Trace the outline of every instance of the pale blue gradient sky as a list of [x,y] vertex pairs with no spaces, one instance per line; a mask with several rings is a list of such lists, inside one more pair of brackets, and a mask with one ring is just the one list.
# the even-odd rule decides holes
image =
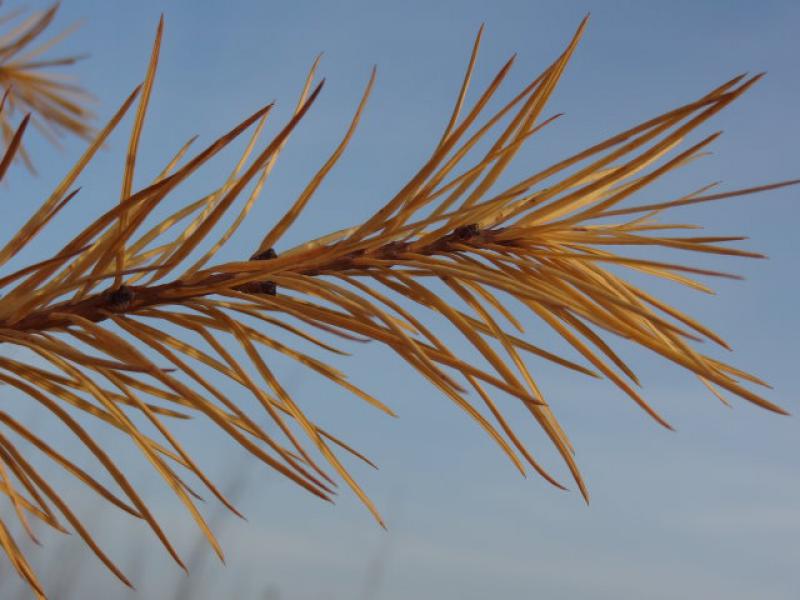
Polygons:
[[[355,357],[335,363],[397,410],[401,419],[391,420],[288,366],[282,373],[302,404],[381,465],[380,472],[354,470],[387,518],[389,531],[384,533],[347,491],[332,508],[237,456],[219,437],[196,439],[193,444],[211,473],[225,483],[242,467],[249,478],[240,501],[250,523],[226,516],[220,529],[229,564],[224,570],[209,557],[199,576],[211,584],[192,598],[265,597],[288,599],[643,599],[792,599],[800,597],[800,424],[737,401],[729,411],[691,377],[638,350],[618,344],[644,382],[646,396],[676,426],[677,434],[662,430],[608,383],[582,379],[532,361],[543,389],[570,434],[593,497],[587,508],[576,492],[562,493],[534,476],[524,481],[472,423],[383,348],[355,348]],[[328,78],[324,93],[285,150],[250,222],[225,254],[239,257],[299,192],[344,131],[374,62],[379,70],[375,91],[350,149],[284,243],[289,244],[359,221],[398,189],[426,157],[445,125],[477,27],[486,22],[483,50],[476,69],[477,90],[513,52],[520,54],[502,96],[509,97],[555,57],[588,10],[592,15],[588,30],[548,108],[567,115],[532,141],[510,169],[508,180],[525,175],[622,129],[700,95],[739,72],[769,71],[765,80],[690,139],[724,128],[711,155],[638,197],[650,201],[672,198],[719,179],[730,189],[800,176],[797,142],[800,137],[800,6],[795,2],[497,2],[186,2],[65,2],[58,19],[62,26],[83,18],[83,27],[62,46],[92,55],[73,70],[96,96],[99,122],[108,117],[143,76],[157,19],[163,10],[166,24],[161,63],[142,142],[138,184],[155,174],[182,142],[197,132],[205,142],[273,98],[279,102],[272,128],[289,114],[313,56],[325,52],[320,74]],[[746,275],[746,282],[712,282],[719,293],[712,298],[661,284],[651,287],[721,333],[736,350],[726,358],[773,383],[769,398],[798,413],[798,363],[798,190],[790,189],[676,213],[717,233],[750,235],[746,246],[770,255],[770,261],[712,259],[702,263]],[[77,598],[159,598],[180,575],[156,542],[107,515],[100,536],[133,535],[147,554],[137,559],[112,540],[109,547],[125,568],[145,564],[138,596],[125,594],[91,557]],[[69,140],[63,153],[42,145],[33,133],[29,144],[40,165],[38,179],[18,169],[7,181],[0,211],[3,235],[13,231],[64,171],[82,143]],[[80,206],[61,221],[65,231],[117,200],[129,119],[81,180]],[[155,485],[151,495],[187,554],[193,534],[189,518]],[[566,481],[567,474],[532,423],[521,428],[534,451]],[[192,191],[218,185],[232,153],[199,175]],[[23,261],[61,245],[62,238],[50,234]],[[527,331],[532,340],[556,341],[531,320]],[[518,407],[503,397],[510,414],[525,419]]]

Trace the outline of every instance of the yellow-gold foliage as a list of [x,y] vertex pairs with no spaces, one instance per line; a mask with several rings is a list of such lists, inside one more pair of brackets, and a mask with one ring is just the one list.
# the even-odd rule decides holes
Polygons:
[[[716,135],[685,145],[686,136],[749,89],[760,77],[737,76],[689,103],[633,127],[497,192],[495,183],[523,144],[554,120],[544,109],[587,24],[584,20],[564,51],[534,80],[497,111],[487,108],[515,62],[511,58],[471,103],[467,99],[482,32],[478,34],[450,120],[429,159],[400,191],[361,223],[291,248],[280,248],[281,240],[335,165],[355,131],[375,81],[374,70],[342,141],[289,208],[240,261],[217,262],[214,257],[248,215],[286,142],[319,97],[325,81],[314,85],[317,63],[312,66],[294,113],[274,138],[263,144],[259,139],[272,105],[261,108],[189,159],[189,141],[147,187],[133,187],[139,140],[157,67],[163,22],[159,26],[146,76],[23,227],[0,248],[0,267],[34,240],[74,196],[77,178],[129,110],[134,113],[119,203],[86,224],[53,257],[0,277],[0,344],[21,347],[38,357],[35,365],[0,352],[0,381],[45,407],[79,438],[117,485],[112,491],[7,412],[0,410],[0,490],[9,497],[24,528],[33,536],[30,520],[78,533],[112,572],[130,584],[64,500],[15,444],[21,437],[108,502],[146,522],[180,566],[184,566],[156,518],[123,471],[93,438],[91,420],[100,419],[131,439],[188,510],[221,558],[222,553],[184,477],[196,477],[213,495],[235,511],[171,432],[169,422],[175,418],[205,417],[248,452],[321,499],[330,499],[338,479],[343,480],[382,524],[377,509],[341,463],[342,454],[368,459],[313,421],[282,383],[264,355],[265,349],[289,357],[390,415],[392,410],[323,361],[277,341],[276,330],[316,344],[321,352],[341,352],[329,343],[332,337],[382,342],[475,420],[523,474],[530,467],[556,486],[562,485],[539,464],[492,399],[498,390],[519,400],[554,444],[584,497],[589,498],[569,439],[525,363],[529,354],[588,376],[607,378],[663,426],[670,426],[640,395],[636,376],[611,348],[615,337],[627,339],[696,375],[720,399],[725,391],[777,413],[783,410],[751,390],[761,380],[699,351],[697,341],[726,345],[716,333],[626,279],[626,269],[709,291],[697,277],[730,275],[689,265],[630,257],[618,252],[631,245],[756,258],[727,244],[743,238],[687,235],[690,225],[660,224],[659,216],[673,207],[704,203],[788,185],[797,181],[717,193],[707,189],[647,206],[625,203],[636,191],[703,154]],[[70,90],[39,83],[28,96],[18,81],[30,77],[31,63],[5,53],[0,73],[14,82],[11,96],[46,122],[84,134],[80,110],[53,99]],[[251,139],[225,184],[159,221],[153,210],[173,199],[172,191],[233,141],[252,128]],[[533,344],[506,303],[511,297],[561,336],[586,366]],[[214,385],[221,375],[251,394],[274,425],[271,433]],[[424,323],[433,314],[444,317],[483,358],[467,361]],[[0,521],[0,542],[16,569],[42,597],[46,593],[5,524]],[[4,174],[18,148],[26,120],[10,138],[0,174]],[[132,418],[145,418],[159,435],[146,435]],[[53,14],[48,11],[24,31],[46,26]],[[488,150],[476,161],[471,150],[489,138]],[[238,202],[238,215],[226,229],[220,223]],[[442,284],[453,296],[441,296]]]
[[[94,132],[88,123],[92,114],[85,108],[89,97],[86,92],[59,73],[50,73],[51,69],[74,64],[81,56],[64,56],[56,58],[47,58],[46,53],[71,32],[70,29],[42,43],[39,39],[51,24],[59,6],[55,4],[47,10],[33,13],[23,19],[19,10],[0,17],[0,25],[4,30],[0,35],[0,89],[5,90],[0,115],[0,129],[6,144],[13,139],[15,129],[10,118],[15,112],[29,113],[32,124],[54,143],[58,144],[59,137],[65,133],[74,134],[89,140]],[[18,152],[29,168],[33,169],[32,161],[23,148]]]

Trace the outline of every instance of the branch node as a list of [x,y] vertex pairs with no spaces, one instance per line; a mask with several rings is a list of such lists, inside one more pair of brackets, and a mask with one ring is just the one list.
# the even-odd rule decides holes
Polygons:
[[268,260],[272,259],[277,258],[277,254],[273,247],[267,248],[267,250],[253,254],[250,259],[255,261],[260,260]]
[[108,294],[107,307],[114,311],[124,311],[129,309],[135,297],[134,291],[129,287],[123,284]]

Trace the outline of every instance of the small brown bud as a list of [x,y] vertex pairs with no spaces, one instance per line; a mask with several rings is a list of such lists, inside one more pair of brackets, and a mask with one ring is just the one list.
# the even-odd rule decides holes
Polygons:
[[132,289],[124,285],[122,285],[109,293],[108,300],[108,306],[113,310],[127,310],[134,299],[135,295]]
[[272,281],[263,281],[258,283],[258,293],[275,296],[277,292],[277,285]]
[[480,233],[480,229],[478,225],[473,223],[471,224],[460,226],[454,230],[454,237],[460,241],[467,241],[479,235]]
[[268,248],[267,250],[255,254],[251,256],[250,260],[266,260],[273,259],[277,257],[276,251],[272,248]]

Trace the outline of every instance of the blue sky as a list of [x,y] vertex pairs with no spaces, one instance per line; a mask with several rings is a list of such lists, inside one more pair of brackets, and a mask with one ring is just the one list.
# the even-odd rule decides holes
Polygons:
[[[783,418],[738,401],[728,410],[686,374],[634,348],[619,345],[644,382],[645,395],[677,428],[674,434],[661,429],[609,384],[585,379],[533,362],[544,391],[570,435],[593,498],[588,508],[576,492],[560,492],[534,476],[523,480],[484,436],[444,398],[382,348],[356,348],[354,356],[335,364],[398,411],[400,419],[389,419],[285,365],[286,382],[306,407],[381,465],[380,471],[354,470],[385,515],[390,530],[384,533],[351,495],[345,492],[334,507],[317,501],[244,458],[214,436],[192,440],[209,473],[233,486],[244,472],[240,502],[249,523],[225,515],[218,522],[229,566],[216,565],[210,550],[197,574],[205,586],[191,598],[371,599],[548,599],[800,598],[800,428],[797,417]],[[226,251],[234,257],[288,206],[343,134],[373,64],[379,65],[376,88],[351,147],[286,240],[287,245],[356,223],[391,196],[424,160],[447,121],[476,30],[487,24],[474,89],[486,83],[512,52],[520,53],[503,97],[509,97],[556,57],[585,13],[592,12],[588,30],[548,108],[567,114],[523,151],[508,172],[512,181],[636,123],[698,96],[740,72],[769,71],[765,79],[688,141],[721,128],[725,133],[713,146],[714,155],[684,169],[639,198],[651,201],[676,197],[718,179],[729,189],[800,177],[797,142],[800,137],[800,6],[795,2],[475,2],[107,2],[66,2],[57,20],[62,27],[80,19],[84,24],[61,48],[91,55],[73,70],[97,99],[98,123],[107,118],[143,77],[158,16],[167,18],[162,57],[142,142],[138,184],[142,185],[191,134],[207,141],[268,101],[278,101],[273,127],[289,114],[314,55],[325,51],[320,73],[327,78],[325,91],[285,150],[250,222]],[[713,259],[702,264],[742,273],[747,280],[714,282],[713,298],[659,284],[651,287],[722,334],[736,350],[726,358],[772,383],[769,399],[800,413],[798,355],[798,189],[791,189],[679,211],[676,216],[704,225],[713,233],[750,235],[745,247],[766,253],[771,260]],[[123,567],[139,571],[139,596],[125,593],[90,556],[85,560],[76,597],[159,598],[181,576],[155,541],[109,513],[97,529]],[[36,179],[19,168],[4,186],[0,233],[12,233],[63,172],[83,143],[69,139],[61,152],[30,138],[40,172]],[[82,178],[81,207],[64,217],[64,235],[118,198],[129,119]],[[150,495],[187,555],[195,537],[190,519],[155,485]],[[556,471],[562,467],[533,424],[521,427],[532,448]],[[195,190],[212,189],[231,165],[231,153],[198,176]],[[44,566],[49,549],[79,557],[80,545],[51,538],[35,560]],[[58,246],[62,239],[52,234],[22,260]],[[532,320],[527,334],[535,341],[555,339]],[[122,538],[139,542],[140,557],[126,551]],[[510,414],[525,419],[521,411],[504,398]]]

